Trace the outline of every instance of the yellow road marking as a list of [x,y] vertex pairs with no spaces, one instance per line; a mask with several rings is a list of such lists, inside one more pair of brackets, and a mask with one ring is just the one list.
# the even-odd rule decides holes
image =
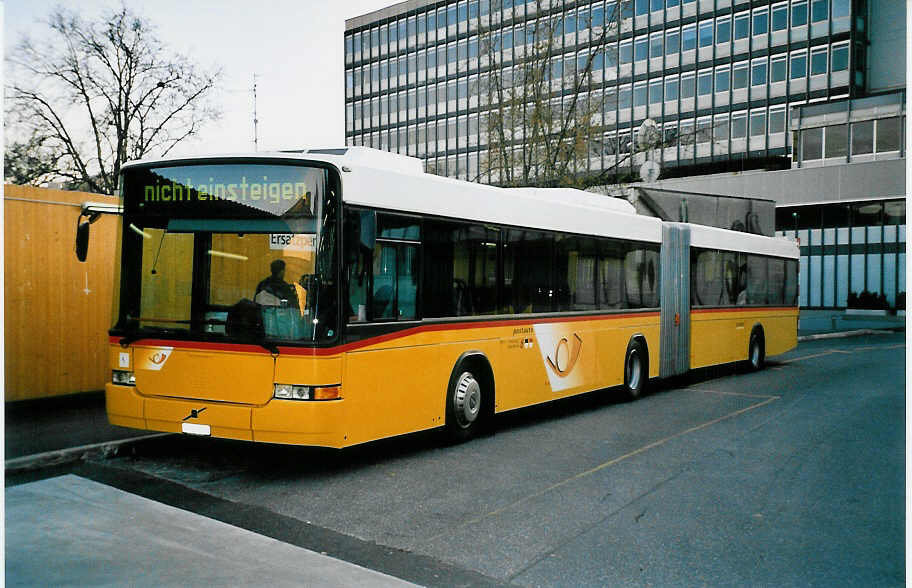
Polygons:
[[[549,486],[539,491],[519,499],[511,503],[470,520],[457,526],[462,527],[475,524],[485,519],[499,514],[505,511],[564,486],[570,483],[593,474],[628,459],[660,446],[678,438],[703,429],[723,421],[745,413],[749,411],[766,405],[778,399],[776,396],[769,396],[763,401],[687,429],[651,443],[618,457],[605,462],[597,466]],[[451,533],[452,529],[446,532]]]

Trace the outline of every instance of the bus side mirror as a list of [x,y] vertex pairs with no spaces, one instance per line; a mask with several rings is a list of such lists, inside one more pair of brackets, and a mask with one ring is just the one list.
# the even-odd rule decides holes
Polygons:
[[77,259],[81,262],[85,262],[87,257],[87,253],[89,241],[90,229],[90,222],[88,219],[78,223],[77,227],[75,248]]

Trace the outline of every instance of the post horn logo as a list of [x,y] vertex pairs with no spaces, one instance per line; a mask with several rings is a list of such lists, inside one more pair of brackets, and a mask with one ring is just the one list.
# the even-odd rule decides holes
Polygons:
[[566,377],[573,369],[578,360],[581,351],[582,343],[581,337],[576,333],[574,333],[572,346],[566,337],[561,338],[557,344],[552,354],[546,358],[548,364],[553,371],[560,377]]
[[169,355],[161,351],[160,351],[151,356],[150,361],[155,365],[162,365]]

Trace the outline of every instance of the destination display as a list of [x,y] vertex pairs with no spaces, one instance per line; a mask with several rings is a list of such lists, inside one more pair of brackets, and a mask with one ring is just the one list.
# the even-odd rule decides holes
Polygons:
[[313,216],[315,203],[321,200],[326,184],[326,173],[325,169],[293,165],[270,165],[225,164],[163,167],[141,169],[129,169],[124,172],[123,190],[126,213],[175,216],[198,216],[249,215],[252,209],[274,216],[286,217]]

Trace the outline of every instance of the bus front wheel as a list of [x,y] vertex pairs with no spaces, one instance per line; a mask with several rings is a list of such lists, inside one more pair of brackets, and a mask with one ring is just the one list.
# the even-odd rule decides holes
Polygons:
[[445,426],[448,438],[454,442],[461,442],[469,439],[476,434],[481,425],[484,392],[482,384],[471,371],[462,368],[455,370],[451,380],[447,396],[446,417]]
[[630,401],[636,400],[643,395],[648,377],[648,357],[642,343],[638,339],[630,340],[626,353],[624,363],[624,394],[626,399]]

